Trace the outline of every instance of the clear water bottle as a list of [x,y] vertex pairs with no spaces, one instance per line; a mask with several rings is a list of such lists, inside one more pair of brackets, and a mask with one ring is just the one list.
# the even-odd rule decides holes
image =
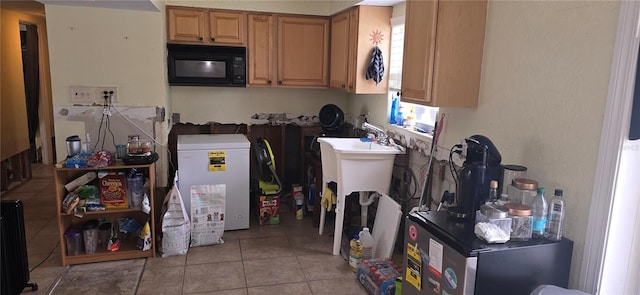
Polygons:
[[536,238],[540,238],[544,237],[547,220],[547,204],[546,200],[544,196],[545,192],[545,188],[539,187],[531,205],[531,209],[533,217],[532,237]]
[[545,237],[550,240],[554,241],[558,241],[562,239],[563,233],[562,229],[563,225],[563,221],[565,213],[565,205],[563,199],[563,190],[559,189],[555,189],[554,193],[554,197],[551,201],[549,207],[549,211],[546,231],[545,233]]

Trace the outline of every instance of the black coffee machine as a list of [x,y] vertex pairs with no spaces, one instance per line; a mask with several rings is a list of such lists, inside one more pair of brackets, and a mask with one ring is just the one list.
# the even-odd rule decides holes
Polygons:
[[466,157],[459,175],[459,190],[457,193],[457,206],[448,208],[449,213],[454,217],[468,219],[468,218],[475,219],[475,213],[485,202],[489,194],[489,188],[491,180],[500,180],[502,172],[501,160],[501,156],[494,144],[487,137],[480,135],[474,135],[465,139],[466,145]]

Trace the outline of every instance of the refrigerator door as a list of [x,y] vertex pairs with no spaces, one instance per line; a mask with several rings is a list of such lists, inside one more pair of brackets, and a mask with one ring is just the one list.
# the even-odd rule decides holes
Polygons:
[[461,295],[474,294],[474,288],[476,273],[477,257],[465,257],[428,232],[419,224],[407,217],[405,225],[404,268],[402,295],[437,294]]

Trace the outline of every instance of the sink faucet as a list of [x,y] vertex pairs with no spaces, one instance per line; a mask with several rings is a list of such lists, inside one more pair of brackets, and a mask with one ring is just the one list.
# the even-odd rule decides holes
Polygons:
[[361,125],[363,130],[372,132],[376,134],[376,140],[377,138],[379,144],[383,145],[387,145],[388,144],[387,137],[385,130],[381,128],[371,124],[367,122],[365,122]]

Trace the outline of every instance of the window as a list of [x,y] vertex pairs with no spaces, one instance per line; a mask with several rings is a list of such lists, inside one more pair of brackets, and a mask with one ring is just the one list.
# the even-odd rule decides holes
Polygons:
[[[389,73],[389,81],[388,118],[390,117],[391,105],[392,99],[397,96],[401,89],[402,75],[402,68],[404,44],[404,26],[405,17],[403,16],[391,18],[392,31],[391,29],[391,43]],[[436,119],[438,108],[431,107],[407,103],[402,102],[400,106],[405,116],[413,106],[416,115],[417,121],[433,126]]]

